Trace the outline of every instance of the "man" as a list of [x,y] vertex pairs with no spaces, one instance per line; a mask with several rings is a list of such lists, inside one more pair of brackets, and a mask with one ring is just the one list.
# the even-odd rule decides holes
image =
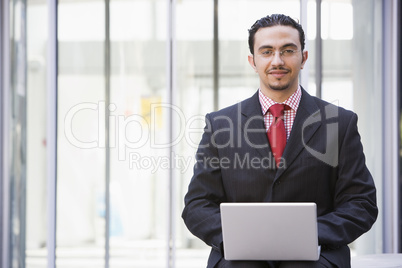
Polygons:
[[[182,216],[189,230],[212,248],[207,267],[238,267],[242,268],[255,267],[350,267],[350,251],[347,245],[371,228],[377,217],[376,192],[373,180],[365,164],[365,159],[357,127],[357,118],[356,114],[323,101],[308,94],[298,83],[298,76],[308,57],[308,52],[304,51],[305,39],[303,30],[299,24],[286,15],[271,15],[258,20],[249,31],[249,45],[251,54],[248,58],[249,63],[258,75],[260,80],[260,88],[252,97],[230,107],[206,115],[206,126],[196,156],[197,162],[194,168],[194,174],[185,197],[185,207]],[[319,261],[290,262],[286,261],[228,261],[224,259],[219,205],[223,202],[313,202],[317,203],[318,238],[322,250]],[[274,107],[280,107],[278,116],[275,111]]]

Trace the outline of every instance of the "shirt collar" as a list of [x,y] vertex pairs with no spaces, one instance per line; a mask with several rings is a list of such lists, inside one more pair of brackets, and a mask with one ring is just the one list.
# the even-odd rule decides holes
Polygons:
[[[300,101],[302,93],[300,85],[299,85],[296,91],[286,100],[282,103],[288,105],[291,109],[297,112],[297,111]],[[259,99],[261,106],[263,115],[265,115],[271,106],[277,103],[262,93],[261,89],[259,89]]]

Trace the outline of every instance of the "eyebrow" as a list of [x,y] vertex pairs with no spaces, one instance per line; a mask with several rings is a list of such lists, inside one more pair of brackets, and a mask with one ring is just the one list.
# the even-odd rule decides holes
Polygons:
[[[289,47],[292,47],[297,48],[297,45],[293,43],[288,43],[284,45],[279,48],[282,49]],[[259,51],[263,49],[273,49],[274,47],[270,45],[262,45],[264,46],[259,47],[258,51],[259,49]]]

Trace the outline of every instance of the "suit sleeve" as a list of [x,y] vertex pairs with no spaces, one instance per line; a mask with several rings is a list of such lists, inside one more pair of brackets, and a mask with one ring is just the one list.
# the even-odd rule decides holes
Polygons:
[[187,227],[192,233],[213,248],[223,254],[223,244],[220,213],[220,203],[225,200],[225,194],[222,182],[218,150],[213,141],[213,129],[210,115],[206,115],[206,126],[198,149],[196,155],[196,163],[194,167],[194,174],[190,182],[187,193],[185,196],[185,205],[182,216]]
[[334,205],[333,211],[318,218],[318,224],[319,240],[320,244],[325,245],[339,246],[348,244],[352,242],[361,235],[369,230],[374,223],[377,217],[378,211],[376,204],[376,191],[373,179],[365,164],[365,158],[357,127],[357,115],[353,114],[348,122],[339,122],[346,125],[344,134],[340,133],[339,144],[339,157],[338,174],[333,193]]

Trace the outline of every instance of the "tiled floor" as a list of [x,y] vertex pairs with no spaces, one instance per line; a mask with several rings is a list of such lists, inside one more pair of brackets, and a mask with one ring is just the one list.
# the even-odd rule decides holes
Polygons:
[[[168,267],[167,262],[168,262],[166,246],[166,241],[158,241],[146,240],[144,241],[136,241],[115,243],[111,244],[110,253],[110,257],[109,268],[163,268]],[[56,268],[104,268],[104,249],[102,245],[94,245],[90,246],[82,246],[58,247],[56,253]],[[210,250],[206,247],[201,249],[192,249],[176,248],[174,268],[195,268],[206,267],[206,262]],[[45,248],[33,249],[27,250],[26,268],[47,268],[46,264],[47,252]]]

